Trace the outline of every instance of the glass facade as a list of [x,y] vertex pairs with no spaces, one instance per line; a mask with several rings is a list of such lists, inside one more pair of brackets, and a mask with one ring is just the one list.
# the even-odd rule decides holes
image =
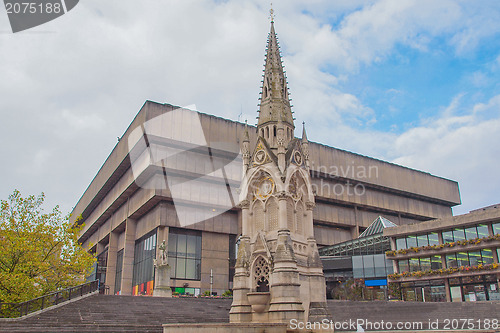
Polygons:
[[133,295],[152,295],[154,280],[154,260],[156,256],[156,228],[155,230],[136,241],[134,254],[133,277]]
[[406,301],[438,302],[446,302],[446,297],[445,284],[444,280],[440,279],[441,280],[428,280],[412,282],[401,283],[402,299]]
[[495,275],[479,275],[475,276],[471,276],[449,279],[452,302],[460,302],[464,301],[468,302],[473,301],[500,300],[500,295],[496,277]]
[[377,255],[352,256],[353,272],[353,276],[355,279],[378,278],[385,278],[389,274],[393,274],[393,268],[392,261],[386,259],[385,254],[375,254]]
[[121,284],[123,265],[123,255],[124,251],[123,249],[117,252],[116,261],[116,267],[115,280],[114,293],[116,294],[120,294],[121,288]]
[[[446,301],[446,293],[445,282],[449,282],[449,288],[450,300],[454,302],[500,300],[500,293],[497,276],[486,270],[480,270],[471,274],[456,274],[460,277],[437,279],[439,280],[425,280],[425,275],[420,278],[416,275],[412,275],[407,282],[398,283],[401,293],[401,299],[409,301]],[[411,272],[423,272],[431,270],[438,270],[444,268],[456,268],[466,266],[490,265],[496,262],[500,257],[500,249],[495,248],[478,249],[469,251],[463,250],[467,248],[456,244],[451,247],[445,247],[444,253],[428,257],[412,257],[412,251],[406,252],[410,258],[397,260],[398,273]],[[491,235],[489,227],[496,234],[500,234],[500,222],[495,222],[490,225],[486,224],[480,224],[464,227],[458,227],[442,231],[396,238],[395,243],[396,250],[407,249],[413,247],[423,247],[429,245],[439,245],[439,232],[441,235],[443,244],[454,242],[486,238]],[[481,244],[478,248],[490,243],[476,242],[471,242],[467,245]],[[439,247],[433,250],[438,250],[444,247]],[[456,251],[451,253],[447,251]]]
[[440,269],[442,268],[441,256],[436,255],[429,257],[413,258],[400,260],[398,261],[399,269],[399,273],[408,272],[413,272]]
[[500,234],[500,222],[498,223],[496,223],[492,224],[493,233],[496,234]]
[[447,268],[450,268],[462,266],[476,266],[480,264],[493,264],[493,252],[489,249],[484,249],[480,251],[474,251],[466,252],[468,251],[453,253],[446,254],[446,260]]
[[434,232],[430,232],[432,233],[428,233],[417,235],[410,235],[406,237],[398,238],[396,240],[396,250],[406,249],[414,247],[419,247],[433,245],[439,245],[439,238],[438,233]]
[[[449,243],[459,241],[476,239],[477,238],[484,238],[489,236],[488,225],[484,224],[479,224],[479,225],[463,228],[456,228],[452,230],[446,230],[441,232],[443,243]],[[396,250],[406,249],[413,247],[420,247],[430,245],[440,245],[437,231],[429,233],[418,235],[408,235],[408,236],[396,239]],[[494,234],[500,233],[500,223],[495,223],[492,225]]]
[[479,238],[484,238],[489,236],[488,226],[484,224],[479,224],[479,225],[463,228],[456,228],[452,230],[443,231],[442,234],[444,243],[456,242],[457,241],[469,240]]
[[168,262],[171,268],[171,277],[176,279],[201,280],[201,233],[193,231],[186,230],[170,229],[169,233],[168,248]]

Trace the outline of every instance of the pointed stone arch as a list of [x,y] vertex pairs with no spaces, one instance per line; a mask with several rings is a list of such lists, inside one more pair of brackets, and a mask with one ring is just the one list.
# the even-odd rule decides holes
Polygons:
[[253,282],[252,289],[258,292],[268,292],[270,286],[269,279],[271,268],[268,260],[264,256],[260,255],[256,257],[252,266],[252,270]]
[[304,200],[310,196],[308,183],[304,179],[304,178],[299,169],[289,177],[287,181],[286,186],[287,191],[296,202],[300,200]]

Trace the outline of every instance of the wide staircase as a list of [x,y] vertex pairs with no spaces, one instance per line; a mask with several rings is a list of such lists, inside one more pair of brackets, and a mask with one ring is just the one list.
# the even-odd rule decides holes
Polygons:
[[186,298],[172,298],[102,295],[92,295],[61,306],[57,308],[48,309],[44,312],[38,314],[7,321],[0,319],[0,332],[121,332],[162,333],[162,324],[171,323],[228,322],[232,299]]
[[[204,298],[168,298],[106,295],[91,295],[54,308],[47,309],[43,312],[16,319],[0,320],[0,332],[139,332],[162,333],[162,324],[171,323],[228,323],[232,299]],[[360,319],[373,323],[390,323],[394,331],[398,322],[407,323],[422,322],[422,328],[417,327],[402,329],[408,333],[423,329],[427,331],[429,321],[439,320],[439,329],[444,329],[450,332],[456,329],[455,324],[463,325],[461,319],[471,319],[475,329],[485,329],[486,320],[500,319],[500,302],[445,303],[391,302],[375,301],[371,302],[337,301],[328,301],[328,307],[334,322],[356,322]],[[345,328],[335,331],[356,331],[351,324]],[[371,331],[376,329],[364,326],[365,331]],[[445,328],[446,320],[450,321],[449,326]],[[496,328],[488,332],[500,331]]]

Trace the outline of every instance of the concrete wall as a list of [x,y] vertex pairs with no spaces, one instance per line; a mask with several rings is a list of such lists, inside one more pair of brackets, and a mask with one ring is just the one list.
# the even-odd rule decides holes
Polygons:
[[[80,240],[87,248],[102,249],[107,245],[114,251],[125,247],[125,260],[130,260],[124,266],[122,289],[130,287],[133,256],[132,246],[136,240],[157,227],[170,227],[185,228],[203,231],[203,244],[202,281],[198,281],[199,288],[206,288],[207,275],[210,268],[215,269],[220,290],[227,289],[228,234],[238,235],[241,223],[238,209],[234,208],[220,215],[203,218],[199,222],[186,225],[184,217],[178,214],[200,214],[223,208],[224,200],[216,194],[226,191],[226,181],[236,188],[241,180],[241,170],[238,163],[226,165],[224,178],[216,174],[203,179],[198,176],[206,174],[210,167],[196,149],[203,140],[215,146],[221,143],[238,145],[244,129],[243,124],[209,115],[186,111],[178,125],[159,122],[144,123],[158,116],[168,115],[176,107],[147,101],[111,153],[73,210],[72,221],[81,215],[85,226],[80,235]],[[314,229],[318,245],[330,245],[354,238],[380,214],[399,225],[451,216],[451,207],[461,202],[457,183],[422,172],[319,144],[310,143],[312,178],[317,189],[316,206],[314,213]],[[170,188],[165,185],[164,173],[168,168],[170,177],[177,177],[182,184],[182,179],[195,179],[200,185],[182,190],[182,206],[191,207],[182,213],[174,207]],[[142,130],[146,125],[153,132],[147,145],[141,145]],[[219,190],[204,191],[204,180],[219,185]],[[253,127],[250,127],[250,147],[255,144],[257,137]],[[141,161],[139,169],[131,167],[131,156]],[[179,149],[187,153],[172,155],[172,149]],[[225,157],[226,151],[214,149],[215,153]],[[355,187],[359,190],[354,196],[349,194]],[[170,156],[166,161],[162,155]],[[175,140],[182,137],[183,141]]]

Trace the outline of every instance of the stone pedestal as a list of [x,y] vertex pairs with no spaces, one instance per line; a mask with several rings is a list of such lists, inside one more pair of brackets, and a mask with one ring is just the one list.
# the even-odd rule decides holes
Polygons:
[[172,292],[170,286],[170,268],[168,264],[162,264],[155,267],[156,271],[155,272],[155,285],[153,291],[153,296],[162,297],[172,297]]

